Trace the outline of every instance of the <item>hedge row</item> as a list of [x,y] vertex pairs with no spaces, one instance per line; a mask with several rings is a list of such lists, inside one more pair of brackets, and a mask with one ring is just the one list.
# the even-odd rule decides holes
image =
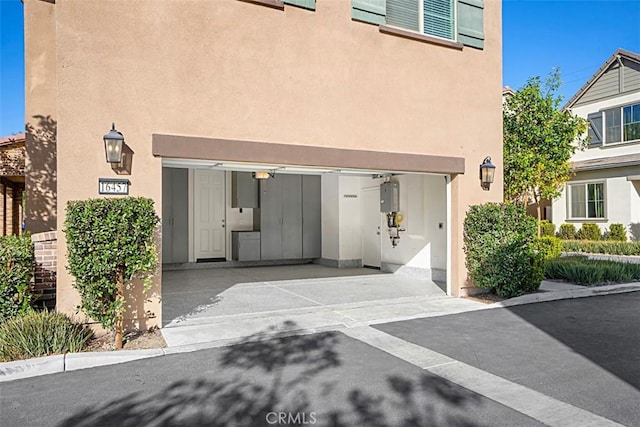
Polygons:
[[29,235],[23,236],[8,236],[0,237],[0,322],[25,313],[29,311],[31,301],[34,297],[32,293],[32,279],[35,266],[34,247]]
[[546,260],[545,265],[545,278],[550,279],[558,279],[585,286],[594,286],[618,283],[627,283],[640,280],[640,264],[617,262],[606,260],[597,260],[589,259],[585,256],[570,256]]
[[[576,229],[575,224],[562,223],[559,229],[555,236],[563,240],[594,240],[617,241],[627,242],[627,228],[622,223],[615,223],[611,224],[609,229],[605,229],[603,233],[597,223],[583,223],[580,229]],[[555,225],[546,220],[540,221],[541,235],[543,236],[547,235],[550,236],[554,235],[555,229]]]
[[563,252],[592,253],[614,255],[631,255],[640,256],[640,242],[636,241],[632,242],[610,241],[590,241],[562,240],[562,248]]

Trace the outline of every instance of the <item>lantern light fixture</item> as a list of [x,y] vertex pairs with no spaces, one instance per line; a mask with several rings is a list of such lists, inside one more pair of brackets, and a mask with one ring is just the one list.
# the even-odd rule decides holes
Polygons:
[[490,185],[494,182],[494,178],[496,166],[491,163],[491,157],[487,156],[483,161],[480,167],[480,175],[481,187],[486,191],[490,190]]
[[117,131],[115,127],[115,123],[112,123],[112,129],[103,137],[105,148],[106,163],[121,163],[122,159],[122,150],[124,142],[124,138],[121,132]]

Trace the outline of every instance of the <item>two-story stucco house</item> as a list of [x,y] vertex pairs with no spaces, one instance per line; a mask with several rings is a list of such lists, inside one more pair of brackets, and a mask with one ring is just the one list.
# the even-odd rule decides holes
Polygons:
[[575,223],[578,229],[581,223],[597,223],[603,233],[614,223],[622,223],[627,229],[628,236],[636,240],[640,239],[640,55],[619,48],[569,101],[565,107],[589,121],[590,144],[586,150],[577,152],[572,159],[572,168],[575,174],[567,184],[561,196],[553,201],[552,216],[554,224]]
[[[161,245],[163,266],[226,261],[233,264],[313,261],[337,268],[365,265],[400,274],[406,273],[446,283],[446,293],[457,296],[467,284],[462,226],[469,205],[502,201],[501,34],[501,5],[499,1],[466,0],[401,1],[397,0],[144,0],[25,0],[27,152],[31,166],[27,174],[27,228],[33,232],[57,231],[57,307],[71,312],[79,301],[66,268],[64,233],[65,207],[69,200],[114,196],[114,191],[152,198],[162,219]],[[163,316],[159,298],[151,298],[126,316],[143,327],[157,324]],[[106,162],[103,138],[113,124],[125,139],[124,159],[118,164]],[[479,166],[487,156],[497,167],[494,182],[487,191],[480,185]],[[158,271],[152,291],[162,296],[162,271]],[[57,179],[36,181],[50,167]]]

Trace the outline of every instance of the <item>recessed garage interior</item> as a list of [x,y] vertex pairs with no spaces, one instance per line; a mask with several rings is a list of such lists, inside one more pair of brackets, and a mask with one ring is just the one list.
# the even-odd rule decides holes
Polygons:
[[[450,285],[447,277],[450,206],[448,194],[449,175],[408,173],[400,171],[317,168],[290,165],[235,163],[222,161],[163,158],[162,209],[163,320],[164,324],[208,310],[234,287],[245,286],[244,292],[259,292],[258,287],[246,288],[247,284],[293,281],[282,292],[295,291],[300,306],[305,306],[304,299],[314,301],[312,288],[331,288],[334,295],[327,299],[328,303],[352,303],[359,299],[377,298],[373,290],[383,298],[399,298],[421,294],[446,293]],[[293,300],[280,307],[274,299],[272,309],[290,308]],[[300,287],[306,278],[309,284],[306,290]],[[356,291],[356,282],[364,286]],[[382,277],[396,278],[385,282]]]

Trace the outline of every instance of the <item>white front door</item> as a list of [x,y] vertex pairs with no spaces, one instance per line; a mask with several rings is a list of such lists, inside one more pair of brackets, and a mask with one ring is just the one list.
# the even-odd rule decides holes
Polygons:
[[380,192],[379,187],[362,190],[361,207],[362,223],[362,243],[363,265],[371,267],[381,267],[381,231],[382,217],[380,211]]
[[196,169],[194,173],[194,255],[196,259],[226,258],[225,202],[225,171],[200,170]]

